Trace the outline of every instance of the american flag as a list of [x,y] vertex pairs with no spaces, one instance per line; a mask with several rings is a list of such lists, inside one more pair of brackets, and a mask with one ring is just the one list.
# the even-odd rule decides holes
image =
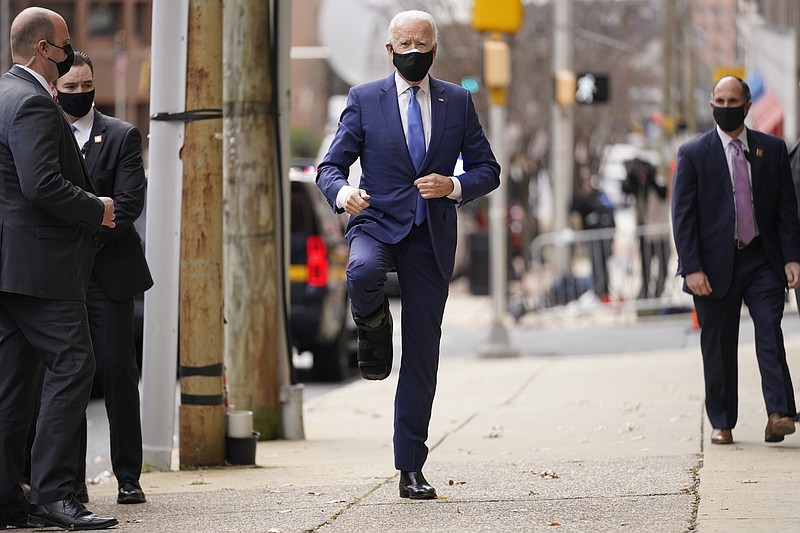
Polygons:
[[124,42],[118,39],[115,47],[114,62],[114,71],[116,75],[122,77],[127,73],[128,65],[128,58],[127,53],[125,49]]

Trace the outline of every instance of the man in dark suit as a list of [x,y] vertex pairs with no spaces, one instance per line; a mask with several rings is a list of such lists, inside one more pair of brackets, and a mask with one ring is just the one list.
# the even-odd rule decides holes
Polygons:
[[[442,320],[455,258],[457,223],[456,207],[492,191],[498,186],[500,169],[484,135],[469,93],[460,87],[428,76],[428,71],[437,53],[437,30],[433,18],[423,11],[408,11],[396,15],[390,23],[386,49],[397,71],[386,78],[352,88],[335,137],[318,170],[317,183],[334,210],[351,214],[346,231],[351,250],[347,270],[347,288],[358,333],[358,364],[364,379],[379,380],[388,377],[392,366],[392,318],[383,288],[389,270],[396,269],[401,290],[402,314],[402,361],[395,401],[394,440],[395,467],[400,471],[399,496],[415,499],[436,498],[436,493],[421,474],[428,452],[426,442],[436,384]],[[347,182],[350,165],[359,157],[362,171],[358,190]],[[465,172],[457,178],[452,175],[460,154]]]
[[[143,210],[145,199],[145,184],[140,131],[130,124],[103,114],[93,107],[95,90],[93,66],[89,56],[77,50],[71,70],[55,82],[58,100],[69,122],[83,154],[92,184],[97,193],[114,198],[116,228],[102,228],[98,234],[100,247],[97,253],[87,295],[87,309],[97,368],[95,382],[102,385],[110,427],[112,467],[118,483],[118,504],[143,503],[146,499],[139,482],[142,465],[142,441],[138,385],[139,378],[134,335],[134,297],[153,286],[153,282],[134,223]],[[84,419],[76,488],[79,494],[85,493],[86,424]]]
[[747,305],[754,324],[756,351],[768,419],[765,431],[765,442],[779,442],[794,431],[795,401],[781,330],[786,288],[796,288],[800,283],[800,226],[786,146],[781,139],[744,127],[744,119],[750,107],[750,90],[745,82],[733,76],[725,76],[714,85],[711,104],[717,127],[686,143],[679,149],[675,174],[672,209],[674,237],[679,260],[678,273],[684,277],[684,290],[692,294],[701,330],[701,349],[703,354],[707,414],[713,427],[711,442],[715,444],[733,443],[732,431],[738,418],[737,363],[738,336],[742,301]]
[[[0,80],[0,175],[0,338],[0,444],[0,526],[10,522],[19,526],[21,512],[29,510],[27,520],[30,525],[82,529],[106,528],[117,524],[117,519],[93,515],[75,497],[76,457],[81,419],[86,408],[95,367],[85,301],[100,226],[114,227],[114,206],[112,198],[95,196],[83,160],[63,114],[49,92],[49,84],[68,71],[73,57],[67,25],[57,13],[41,8],[27,8],[14,19],[11,28],[11,53],[15,65]],[[26,440],[37,402],[40,406],[37,422],[38,431],[32,447],[31,502],[30,510],[19,486],[25,464]],[[45,368],[40,398],[34,392],[41,367]]]

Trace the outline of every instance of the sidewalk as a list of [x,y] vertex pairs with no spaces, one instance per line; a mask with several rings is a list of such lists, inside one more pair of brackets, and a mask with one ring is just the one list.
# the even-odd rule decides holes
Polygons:
[[[117,516],[120,530],[148,532],[336,532],[665,531],[798,531],[800,522],[800,434],[790,435],[783,444],[765,445],[762,430],[766,422],[752,344],[742,343],[740,358],[740,421],[733,446],[709,446],[709,429],[702,407],[702,371],[696,336],[682,348],[617,354],[540,356],[534,355],[538,331],[517,327],[509,332],[523,355],[512,359],[484,359],[474,352],[442,354],[425,474],[440,496],[436,501],[400,500],[392,457],[392,416],[397,367],[385,382],[357,381],[305,403],[306,440],[259,442],[255,467],[143,474],[142,481],[149,503],[137,506],[116,506],[113,482],[92,487],[90,508],[97,513]],[[448,305],[445,328],[485,329],[489,307],[484,300],[453,297]],[[787,349],[795,379],[800,381],[800,334],[787,336]]]

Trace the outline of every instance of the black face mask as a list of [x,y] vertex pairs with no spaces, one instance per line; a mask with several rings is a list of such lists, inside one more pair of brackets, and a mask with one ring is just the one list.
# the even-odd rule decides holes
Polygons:
[[57,99],[63,111],[71,116],[79,118],[88,114],[91,109],[94,99],[95,91],[94,89],[88,92],[76,93],[65,93],[57,90]]
[[58,76],[59,78],[65,75],[70,69],[73,63],[74,59],[74,52],[70,44],[67,44],[61,47],[49,41],[46,42],[51,45],[64,51],[66,56],[64,60],[60,62],[53,61],[52,59],[48,58],[51,61],[56,64],[58,71]]
[[425,53],[414,51],[401,54],[394,52],[392,48],[393,54],[393,63],[402,77],[406,80],[412,82],[419,82],[426,76],[433,62],[433,50]]
[[726,132],[736,131],[743,123],[745,118],[745,105],[736,107],[713,107],[713,117],[715,121],[722,130]]

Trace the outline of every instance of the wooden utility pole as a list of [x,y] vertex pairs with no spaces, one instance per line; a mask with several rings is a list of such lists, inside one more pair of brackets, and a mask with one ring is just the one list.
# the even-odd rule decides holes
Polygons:
[[[222,465],[225,458],[225,419],[223,367],[222,212],[222,143],[220,137],[222,126],[221,117],[208,120],[187,120],[185,128],[185,141],[181,156],[184,166],[183,177],[180,279],[180,351],[181,373],[180,437],[180,467]],[[222,0],[190,0],[186,89],[186,110],[221,109],[222,91]]]
[[278,149],[275,109],[276,90],[273,84],[272,33],[270,19],[270,3],[263,0],[226,0],[224,13],[223,144],[224,153],[225,213],[224,240],[226,265],[225,286],[225,356],[230,403],[238,409],[253,410],[254,426],[264,440],[279,437],[279,395],[278,360],[289,356],[284,326],[283,281],[280,194],[277,159]]

